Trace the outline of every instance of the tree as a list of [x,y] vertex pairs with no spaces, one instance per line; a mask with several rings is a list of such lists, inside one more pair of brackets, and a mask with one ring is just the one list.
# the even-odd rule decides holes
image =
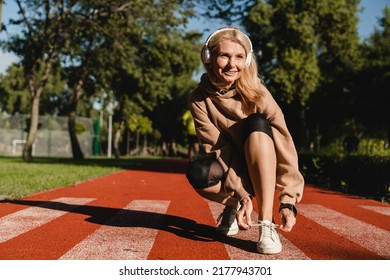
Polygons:
[[16,0],[18,7],[19,20],[11,20],[10,23],[19,26],[20,32],[11,36],[7,41],[3,42],[2,47],[13,52],[20,57],[24,69],[30,96],[30,118],[31,120],[26,143],[23,149],[23,159],[27,161],[32,161],[32,148],[35,141],[38,127],[40,101],[51,73],[54,66],[59,65],[58,57],[62,47],[65,45],[68,39],[66,29],[67,23],[67,15],[75,4],[73,1],[52,1],[48,0],[42,1]]
[[[165,89],[170,87],[162,86],[159,81],[164,79],[170,86],[172,77],[164,72],[164,68],[157,64],[164,60],[165,51],[173,50],[164,48],[168,41],[174,38],[181,38],[184,31],[180,28],[187,23],[187,17],[193,15],[191,1],[170,0],[166,1],[114,1],[110,0],[93,2],[87,1],[57,1],[43,0],[39,1],[17,0],[19,12],[22,16],[19,20],[14,20],[10,23],[18,25],[22,31],[9,39],[2,46],[8,50],[15,52],[22,60],[28,79],[29,90],[31,97],[31,124],[26,144],[23,151],[23,159],[28,160],[33,159],[31,153],[36,133],[39,115],[39,104],[43,91],[54,65],[67,66],[67,78],[73,90],[73,94],[69,106],[69,129],[75,158],[83,158],[82,153],[78,146],[77,139],[75,135],[75,118],[77,110],[77,104],[84,92],[94,93],[97,88],[109,90],[117,68],[126,69],[140,82],[140,89],[135,97],[142,106],[151,110],[156,102],[170,96]],[[180,67],[180,61],[172,59],[175,67]],[[155,67],[160,67],[160,72],[155,71]]]
[[[132,82],[141,79],[140,94],[135,97],[142,107],[152,110],[156,104],[156,100],[163,100],[170,97],[170,92],[166,96],[166,91],[161,89],[169,88],[170,83],[165,81],[166,86],[162,86],[161,80],[169,78],[172,67],[168,65],[161,66],[161,60],[173,57],[167,52],[176,51],[164,46],[166,42],[182,36],[183,31],[178,28],[187,22],[187,17],[192,15],[192,5],[188,2],[173,0],[169,1],[156,1],[152,3],[148,1],[100,1],[98,6],[88,1],[82,3],[83,8],[77,15],[72,29],[77,36],[72,36],[72,40],[66,60],[78,62],[68,67],[69,79],[73,85],[73,96],[70,104],[69,119],[69,125],[74,153],[74,157],[83,158],[73,131],[78,100],[84,92],[92,93],[98,88],[111,90],[112,80],[116,78],[122,79],[127,77],[123,73],[128,73]],[[183,62],[175,59],[176,67],[182,67]],[[135,84],[131,84],[128,88],[134,88]],[[117,69],[124,69],[122,73]],[[112,88],[118,88],[114,84]],[[136,75],[135,79],[130,76]]]
[[6,74],[1,77],[0,84],[0,91],[1,89],[0,97],[1,111],[6,112],[9,114],[27,114],[29,110],[29,94],[27,89],[26,80],[24,77],[24,73],[22,65],[17,64],[13,64],[6,70]]
[[390,86],[390,7],[386,6],[383,12],[383,16],[379,21],[380,29],[376,28],[373,33],[362,45],[364,62],[363,67],[357,76],[355,90],[358,94],[356,101],[356,110],[359,122],[363,124],[366,128],[366,133],[373,137],[387,139],[387,146],[390,142],[390,116],[388,104],[389,99],[387,90]]
[[309,7],[301,5],[293,1],[271,1],[267,3],[260,1],[248,11],[248,18],[244,20],[244,25],[247,26],[248,32],[252,32],[259,27],[263,31],[252,34],[255,47],[261,51],[260,61],[263,71],[265,81],[278,100],[285,104],[294,105],[294,112],[292,115],[296,121],[296,128],[298,133],[295,134],[295,139],[298,144],[303,144],[307,137],[305,134],[307,130],[306,117],[306,108],[307,102],[310,96],[316,89],[320,75],[319,70],[318,63],[316,59],[316,50],[317,40],[315,32],[313,19]]
[[[5,112],[11,115],[18,114],[28,114],[30,106],[30,96],[27,85],[27,81],[24,74],[25,72],[23,67],[24,66],[18,63],[14,63],[7,69],[5,75],[0,76],[0,105],[1,111]],[[43,114],[58,114],[65,104],[67,98],[65,82],[61,78],[60,69],[55,69],[49,77],[48,81],[41,99],[39,111]]]
[[[153,31],[138,48],[136,54],[137,59],[135,64],[124,64],[113,80],[111,86],[119,104],[117,120],[124,120],[127,122],[126,127],[132,126],[130,116],[137,115],[138,118],[147,117],[153,121],[152,125],[154,129],[158,129],[162,136],[163,140],[171,141],[173,138],[169,136],[177,131],[174,127],[177,122],[176,118],[181,114],[182,108],[186,106],[186,102],[176,103],[179,100],[183,101],[183,95],[188,95],[189,91],[188,86],[193,86],[192,74],[199,66],[199,45],[198,41],[201,35],[194,33],[184,34],[179,30],[167,33],[162,30],[159,32]],[[144,66],[142,67],[138,66],[137,61]],[[169,107],[168,111],[164,110]]]
[[[261,52],[260,61],[266,83],[284,108],[298,147],[307,147],[316,140],[309,138],[319,133],[324,133],[329,124],[340,123],[343,110],[333,117],[327,117],[337,103],[336,101],[343,97],[348,86],[349,76],[359,65],[358,59],[357,12],[359,1],[334,0],[330,1],[308,1],[274,0],[272,1],[259,1],[254,5],[248,8],[248,17],[244,19],[243,24],[252,36],[255,48]],[[317,128],[321,124],[322,132]]]

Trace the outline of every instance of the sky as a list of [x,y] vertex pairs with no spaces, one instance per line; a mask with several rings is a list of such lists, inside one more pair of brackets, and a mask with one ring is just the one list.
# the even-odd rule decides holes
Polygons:
[[[361,0],[360,6],[363,8],[363,11],[359,13],[359,20],[358,31],[361,38],[364,39],[368,37],[373,31],[375,27],[379,28],[378,20],[383,16],[383,10],[386,5],[390,7],[390,0]],[[189,29],[197,29],[201,31],[208,29],[212,31],[220,27],[218,22],[211,23],[208,20],[207,22],[198,20],[190,21]],[[13,0],[7,0],[7,4],[3,4],[2,12],[2,16],[1,18],[3,23],[8,22],[8,19],[16,16],[16,8]],[[18,60],[16,56],[10,53],[5,53],[0,49],[0,74],[3,74],[10,64]],[[0,32],[0,40],[4,38],[4,32]],[[206,39],[209,34],[204,34],[204,39]]]

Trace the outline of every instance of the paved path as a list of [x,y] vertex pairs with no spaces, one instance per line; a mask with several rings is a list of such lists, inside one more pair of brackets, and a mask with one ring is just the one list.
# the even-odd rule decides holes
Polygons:
[[371,200],[346,195],[306,185],[303,201],[298,205],[299,211],[298,222],[292,233],[280,232],[284,248],[283,252],[277,255],[267,256],[256,253],[257,228],[242,232],[233,237],[221,237],[215,234],[215,220],[222,210],[221,205],[207,201],[196,194],[187,181],[183,173],[187,163],[178,161],[174,162],[159,162],[147,170],[125,170],[96,179],[74,185],[32,195],[22,200],[0,202],[0,259],[5,260],[57,259],[142,260],[247,260],[261,259],[268,260],[305,259],[324,260],[377,260],[390,259],[390,205]]

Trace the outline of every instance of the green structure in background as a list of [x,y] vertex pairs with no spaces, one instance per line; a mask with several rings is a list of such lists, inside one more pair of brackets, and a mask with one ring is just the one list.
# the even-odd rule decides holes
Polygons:
[[94,137],[93,142],[92,153],[94,156],[98,156],[100,153],[100,143],[99,139],[100,131],[100,120],[98,116],[94,121],[93,123]]

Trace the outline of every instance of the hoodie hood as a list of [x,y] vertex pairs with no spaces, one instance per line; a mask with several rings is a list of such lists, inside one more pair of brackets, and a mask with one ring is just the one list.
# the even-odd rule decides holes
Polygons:
[[236,89],[234,88],[233,88],[229,90],[223,90],[219,89],[212,84],[207,73],[204,73],[201,77],[201,79],[198,85],[202,90],[208,94],[213,96],[217,96],[220,98],[230,98],[236,95],[237,93]]

